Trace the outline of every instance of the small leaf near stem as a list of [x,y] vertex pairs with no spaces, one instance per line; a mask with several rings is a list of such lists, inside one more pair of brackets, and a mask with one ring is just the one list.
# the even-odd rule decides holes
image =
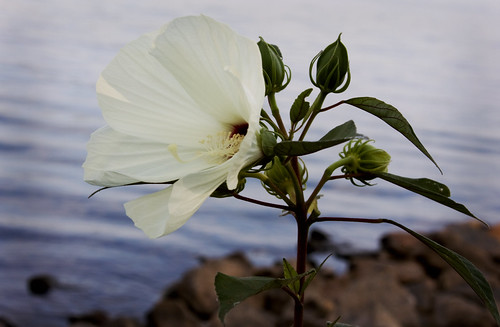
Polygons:
[[[289,135],[292,140],[294,133],[301,129],[305,122],[304,119],[307,115],[309,113],[310,105],[305,99],[309,96],[312,91],[312,88],[309,88],[301,93],[295,100],[292,105],[290,111],[290,117],[291,125]],[[297,127],[297,124],[300,122],[302,123]]]
[[249,297],[267,290],[287,287],[290,283],[303,278],[313,272],[313,270],[298,275],[292,278],[277,278],[256,276],[250,277],[234,277],[218,272],[215,278],[215,287],[218,299],[220,304],[219,309],[219,318],[223,323],[226,314],[239,303]]
[[[284,258],[283,259],[283,264],[284,278],[287,279],[292,279],[297,278],[298,274],[292,265]],[[287,285],[290,290],[292,290],[295,295],[298,295],[301,287],[299,278],[297,279],[291,283]]]

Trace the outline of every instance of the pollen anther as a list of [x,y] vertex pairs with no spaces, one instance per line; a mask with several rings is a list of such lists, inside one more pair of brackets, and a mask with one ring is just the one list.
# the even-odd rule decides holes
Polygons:
[[204,145],[206,150],[201,154],[210,162],[216,164],[220,164],[230,159],[239,151],[240,145],[243,140],[245,136],[237,133],[235,135],[231,132],[220,132],[215,135],[209,135],[204,139],[199,142]]

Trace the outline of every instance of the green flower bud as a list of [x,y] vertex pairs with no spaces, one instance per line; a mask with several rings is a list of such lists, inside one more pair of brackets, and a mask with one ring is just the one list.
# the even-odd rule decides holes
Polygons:
[[367,140],[360,139],[349,141],[344,147],[342,152],[339,154],[341,158],[348,159],[342,168],[342,172],[346,174],[363,174],[363,177],[356,178],[367,185],[366,180],[370,180],[376,177],[371,174],[382,172],[387,172],[391,157],[386,151],[376,148],[372,144],[368,144],[374,140]]
[[[278,198],[282,198],[282,194],[288,196],[294,202],[296,198],[295,188],[293,179],[290,175],[289,170],[283,165],[278,157],[274,157],[272,162],[269,162],[264,173],[268,177],[269,181],[274,186],[278,188],[281,193],[278,193],[272,188],[270,186],[263,183],[263,187],[265,188],[268,193],[277,197]],[[302,186],[304,189],[306,184],[308,175],[305,166],[302,164],[298,166],[301,173],[301,180]]]
[[[309,73],[311,82],[323,92],[326,93],[340,93],[346,90],[350,82],[350,73],[347,49],[341,42],[339,34],[338,40],[328,46],[315,57],[313,59],[310,65]],[[316,78],[314,81],[312,74],[313,64],[316,63]]]
[[290,71],[287,66],[284,65],[281,53],[278,46],[266,43],[262,37],[260,37],[260,41],[257,43],[261,54],[263,70],[266,88],[265,94],[266,96],[272,92],[276,93],[284,89],[290,81]]

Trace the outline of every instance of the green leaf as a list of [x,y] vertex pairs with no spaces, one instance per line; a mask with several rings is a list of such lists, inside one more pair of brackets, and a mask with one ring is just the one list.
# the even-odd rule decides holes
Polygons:
[[411,142],[426,156],[433,162],[440,172],[442,172],[440,168],[432,157],[425,148],[416,135],[408,121],[404,117],[395,107],[382,101],[372,97],[357,97],[359,98],[354,98],[344,101],[346,103],[356,107],[374,115],[381,119],[403,135]]
[[498,326],[500,327],[500,316],[491,287],[479,269],[474,266],[469,260],[449,249],[426,237],[394,221],[385,219],[384,221],[399,227],[415,237],[434,251],[450,265],[470,286],[476,293],[493,316]]
[[309,110],[310,107],[309,102],[305,101],[305,97],[306,99],[311,93],[313,89],[309,88],[301,93],[296,99],[292,105],[290,112],[290,119],[292,123],[296,123],[303,119],[307,114]]
[[[284,258],[283,257],[283,262],[284,278],[287,279],[295,279],[298,275],[298,274],[292,265]],[[289,284],[288,283],[288,287],[296,294],[299,294],[300,290],[300,279],[299,281],[298,279],[293,282]]]
[[326,257],[318,267],[318,268],[313,270],[311,273],[306,279],[303,285],[303,287],[301,291],[301,294],[303,294],[308,286],[316,276],[317,274],[321,269],[324,264],[333,254],[333,252]]
[[215,280],[215,287],[220,306],[219,309],[219,319],[223,322],[225,316],[231,309],[242,301],[249,297],[270,289],[282,288],[312,273],[312,270],[291,278],[283,278],[261,277],[257,276],[251,277],[234,277],[221,273],[217,273]]
[[395,175],[388,173],[378,172],[380,173],[374,173],[374,175],[387,181],[413,192],[421,195],[439,203],[476,219],[486,225],[488,225],[485,222],[478,218],[473,214],[462,204],[456,202],[449,198],[451,194],[449,189],[446,185],[430,179],[422,178],[414,179]]
[[329,132],[318,141],[283,141],[277,144],[274,148],[274,154],[279,155],[300,156],[316,152],[345,142],[357,136],[355,123],[351,120],[336,127]]

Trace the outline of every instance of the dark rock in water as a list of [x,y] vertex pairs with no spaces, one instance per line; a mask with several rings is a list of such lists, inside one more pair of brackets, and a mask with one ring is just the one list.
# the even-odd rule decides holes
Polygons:
[[57,282],[55,278],[49,275],[35,275],[28,279],[27,285],[29,292],[34,295],[39,296],[43,296],[48,294],[56,286]]
[[0,317],[0,327],[17,327],[7,319],[3,317]]
[[307,247],[308,253],[317,252],[331,252],[335,249],[335,245],[331,241],[328,236],[328,235],[321,231],[316,229],[312,229],[310,233],[308,239],[308,243]]
[[457,326],[464,327],[490,327],[494,325],[489,314],[482,306],[457,295],[443,293],[436,295],[435,304],[435,309],[433,319],[434,326],[439,327],[453,327]]
[[154,308],[147,315],[147,326],[168,326],[191,327],[196,327],[200,324],[199,320],[194,313],[190,310],[185,302],[172,299],[165,299],[156,304]]
[[76,316],[72,316],[68,317],[68,322],[70,323],[70,327],[142,327],[136,320],[132,318],[124,317],[110,318],[108,314],[104,311],[96,310],[98,311],[91,312],[84,314]]
[[367,256],[371,257],[376,256],[379,254],[375,251],[363,250],[353,247],[352,244],[335,242],[324,232],[318,229],[312,229],[309,234],[308,238],[307,249],[309,263],[316,269],[323,260],[314,260],[314,255],[319,253],[326,254],[324,257],[331,254],[340,259],[349,261],[351,257]]
[[87,323],[91,325],[98,326],[102,326],[106,323],[108,322],[109,318],[107,313],[103,311],[98,310],[98,311],[93,312],[80,315],[76,316],[72,316],[68,317],[68,322],[72,324],[81,323]]

